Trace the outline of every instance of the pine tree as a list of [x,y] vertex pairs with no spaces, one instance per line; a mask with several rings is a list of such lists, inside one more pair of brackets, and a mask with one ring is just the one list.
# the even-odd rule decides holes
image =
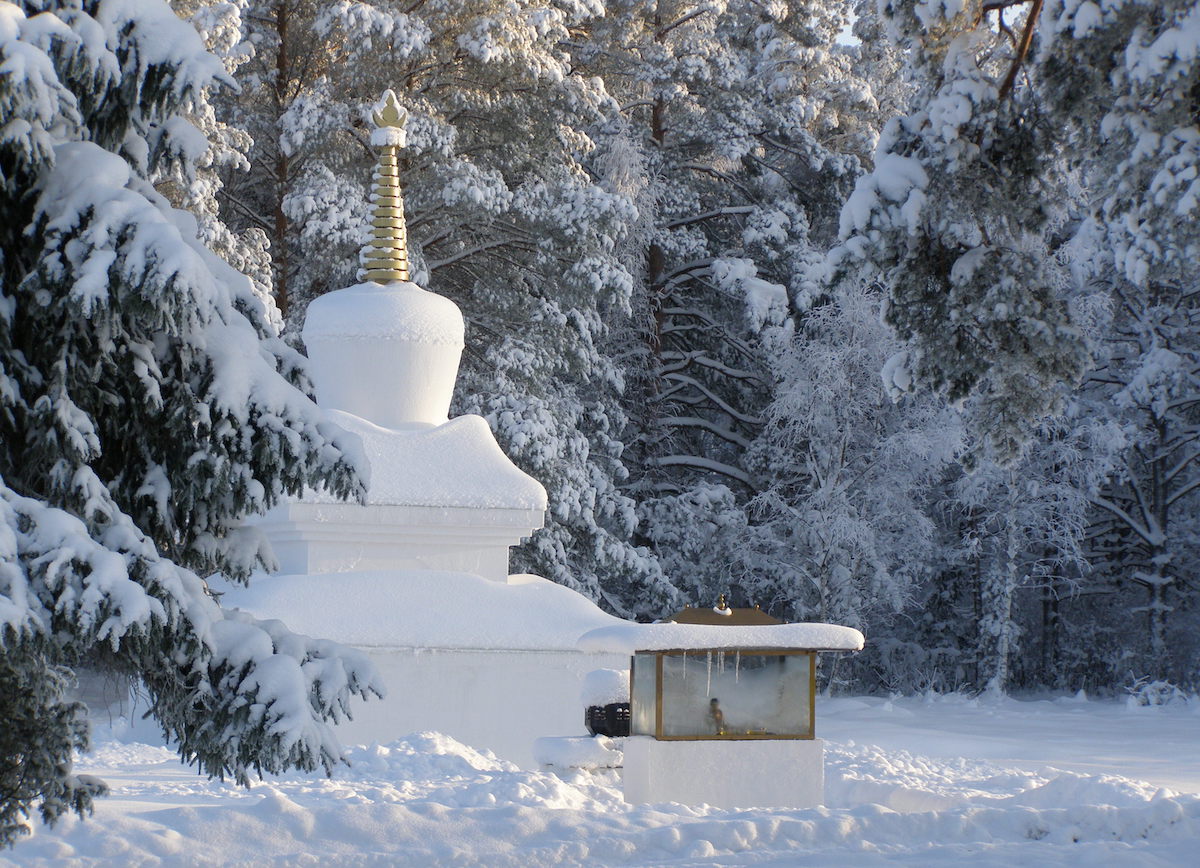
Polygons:
[[0,760],[0,841],[11,842],[36,802],[48,822],[70,810],[86,812],[102,785],[71,772],[71,751],[87,744],[83,708],[63,700],[63,688],[79,661],[140,677],[150,697],[150,711],[186,759],[208,773],[247,781],[249,773],[334,765],[341,753],[326,721],[343,716],[351,696],[380,689],[364,656],[219,607],[199,576],[219,572],[238,580],[269,561],[261,536],[240,521],[307,485],[356,497],[356,450],[287,378],[300,379],[301,359],[272,336],[271,314],[249,281],[200,244],[195,217],[172,207],[153,185],[187,180],[212,143],[184,116],[205,117],[208,87],[230,83],[220,61],[206,52],[197,32],[158,0],[135,4],[32,0],[0,3],[0,113],[5,119],[0,148],[0,718],[5,721]]
[[878,8],[891,40],[908,54],[908,73],[916,89],[909,112],[888,122],[876,150],[873,171],[860,180],[842,212],[842,243],[831,256],[837,272],[856,271],[883,280],[891,293],[886,319],[909,344],[890,368],[904,383],[935,388],[956,403],[974,394],[983,402],[987,438],[1002,461],[1016,460],[1031,420],[1061,410],[1065,389],[1079,380],[1087,362],[1087,347],[1057,289],[1065,282],[1055,247],[1065,239],[1055,233],[1072,217],[1070,176],[1059,154],[1066,144],[1065,129],[1047,114],[1036,88],[1024,85],[1028,46],[1008,25],[1022,3],[932,5],[881,1]]

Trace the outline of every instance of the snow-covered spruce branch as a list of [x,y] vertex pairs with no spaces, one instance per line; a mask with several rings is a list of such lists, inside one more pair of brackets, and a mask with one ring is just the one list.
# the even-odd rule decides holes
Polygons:
[[733,379],[759,384],[764,384],[764,378],[753,372],[728,366],[718,360],[713,359],[704,351],[681,352],[675,351],[665,351],[660,355],[664,361],[669,363],[662,368],[661,373],[664,375],[685,370],[693,364],[715,371]]
[[686,467],[716,473],[738,481],[753,489],[754,484],[750,475],[741,469],[707,457],[682,455],[669,455],[651,459],[651,463],[661,467]]
[[697,308],[686,308],[674,306],[663,308],[662,313],[668,316],[677,316],[690,318],[698,320],[708,327],[721,332],[723,344],[738,351],[744,357],[751,360],[757,359],[760,355],[749,344],[733,335],[728,334],[728,329],[717,321],[709,314]]
[[756,209],[752,206],[731,206],[712,210],[701,214],[675,219],[664,224],[662,228],[669,230],[692,225],[727,216],[740,216],[753,213]]
[[[151,710],[187,761],[196,762],[205,773],[248,783],[251,772],[276,772],[295,767],[331,771],[342,756],[329,722],[349,716],[350,698],[384,694],[383,686],[364,654],[332,643],[292,634],[279,621],[259,621],[236,610],[224,610],[209,596],[200,577],[162,558],[126,516],[110,507],[107,527],[98,538],[75,516],[14,492],[0,482],[0,640],[6,653],[20,658],[23,648],[38,648],[51,661],[100,660],[140,676],[150,694]],[[191,649],[187,656],[171,652],[181,648]]]
[[744,196],[747,201],[755,202],[759,201],[759,197],[752,192],[749,188],[732,175],[713,166],[695,162],[682,162],[677,164],[678,169],[692,171],[708,175],[724,182],[736,189]]
[[[1163,477],[1164,483],[1169,485],[1183,472],[1200,459],[1200,448],[1180,460],[1164,472]],[[1159,452],[1155,457],[1156,461],[1165,459],[1167,455],[1182,447],[1194,444],[1197,438],[1191,437],[1182,442],[1173,445],[1167,449]]]
[[665,297],[669,294],[671,289],[677,285],[704,273],[712,267],[712,259],[707,259],[693,260],[675,267],[659,277],[659,293]]
[[658,28],[654,35],[655,40],[661,42],[674,30],[693,20],[702,16],[712,11],[704,5],[700,7],[682,15],[675,20]]
[[749,448],[751,444],[748,439],[728,428],[701,417],[691,416],[687,417],[679,416],[668,416],[660,419],[659,423],[668,427],[686,427],[702,429],[742,448]]
[[1146,543],[1151,546],[1161,545],[1165,538],[1160,530],[1152,524],[1142,524],[1138,522],[1123,509],[1107,498],[1093,495],[1090,499],[1092,503],[1111,514]]
[[[748,425],[755,426],[762,425],[764,421],[762,418],[743,413],[734,408],[704,384],[692,377],[677,372],[664,375],[664,379],[684,387],[689,387],[699,392],[714,405],[730,416]],[[686,400],[676,396],[673,400]]]
[[428,269],[433,272],[445,267],[490,251],[506,247],[515,247],[523,249],[530,249],[526,243],[509,238],[503,238],[485,242],[483,242],[439,260],[431,260],[427,262]]
[[1168,507],[1172,506],[1185,498],[1200,488],[1200,476],[1197,477],[1174,492],[1167,497],[1165,502]]

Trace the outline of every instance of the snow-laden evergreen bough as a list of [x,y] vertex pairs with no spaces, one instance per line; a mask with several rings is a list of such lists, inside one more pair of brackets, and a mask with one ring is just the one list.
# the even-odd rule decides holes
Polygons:
[[239,580],[270,559],[259,535],[239,527],[241,519],[308,485],[349,497],[361,496],[357,444],[326,423],[305,392],[300,359],[274,336],[269,313],[247,279],[200,245],[193,217],[170,207],[153,183],[173,173],[187,177],[209,142],[183,115],[204,110],[206,88],[231,82],[194,30],[160,0],[0,2],[0,534],[0,841],[10,843],[37,802],[49,822],[69,810],[86,811],[103,784],[71,774],[71,751],[87,746],[84,708],[63,698],[73,667],[81,662],[138,676],[149,694],[151,712],[185,757],[208,773],[247,781],[251,772],[334,766],[341,752],[327,722],[345,715],[351,697],[381,690],[363,656],[221,608],[198,577],[218,571]]

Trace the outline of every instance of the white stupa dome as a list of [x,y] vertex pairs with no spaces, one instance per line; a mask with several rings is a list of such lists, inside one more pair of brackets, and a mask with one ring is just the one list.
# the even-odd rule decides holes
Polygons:
[[464,342],[464,319],[458,307],[448,299],[426,290],[411,282],[384,284],[366,282],[320,296],[311,302],[303,331],[305,341],[368,337],[462,347]]
[[302,334],[309,355],[311,373],[321,406],[350,413],[386,429],[408,429],[435,426],[446,422],[464,342],[464,320],[455,303],[407,281],[384,284],[367,282],[323,295],[310,304]]

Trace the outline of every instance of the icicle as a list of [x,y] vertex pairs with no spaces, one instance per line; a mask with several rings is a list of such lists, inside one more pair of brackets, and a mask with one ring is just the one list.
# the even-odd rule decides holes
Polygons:
[[706,652],[707,671],[706,694],[707,695],[711,696],[711,686],[712,664],[712,651]]
[[735,683],[739,683],[740,673],[740,650],[735,652]]

